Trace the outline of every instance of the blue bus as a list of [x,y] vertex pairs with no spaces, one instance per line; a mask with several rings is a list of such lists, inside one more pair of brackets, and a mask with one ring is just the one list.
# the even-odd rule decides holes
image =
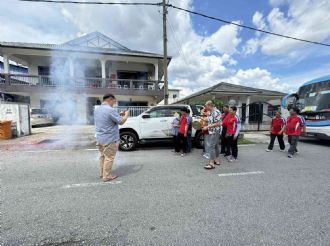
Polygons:
[[309,81],[305,83],[299,88],[297,93],[291,94],[283,98],[282,103],[282,109],[290,109],[290,107],[297,107],[301,110],[301,115],[305,118],[306,124],[307,136],[311,137],[315,137],[321,139],[326,139],[330,140],[330,75]]

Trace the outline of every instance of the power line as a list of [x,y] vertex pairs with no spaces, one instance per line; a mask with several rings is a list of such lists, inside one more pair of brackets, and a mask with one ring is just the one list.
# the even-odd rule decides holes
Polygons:
[[192,14],[204,17],[210,19],[214,20],[228,24],[237,26],[248,29],[272,35],[294,40],[304,42],[320,45],[330,47],[330,44],[323,43],[299,38],[285,35],[268,31],[240,24],[232,22],[215,17],[206,15],[206,14],[201,13],[193,11],[179,7],[170,4],[168,7],[169,7],[186,12]]
[[[319,42],[304,39],[273,32],[268,31],[241,24],[240,24],[208,15],[194,11],[186,9],[170,4],[166,4],[166,6],[192,14],[224,23],[232,25],[259,32],[271,35],[280,37],[294,40],[318,45],[330,47],[330,44]],[[154,6],[161,6],[164,4],[162,3],[153,3],[139,2],[135,3],[123,2],[88,2],[64,0],[20,0],[18,1],[30,2],[34,2],[57,3],[80,4],[96,4],[119,5],[133,5]]]
[[86,1],[86,2],[79,1],[61,0],[20,0],[18,1],[27,2],[32,2],[49,3],[53,3],[72,4],[81,4],[100,5],[133,5],[138,6],[136,5],[151,6],[160,6],[163,4],[161,3],[156,3],[138,2],[134,3],[130,2],[90,2]]
[[183,43],[177,38],[173,27],[169,19],[168,18],[168,22],[171,30],[173,34],[174,39],[176,43],[179,48],[179,54],[181,54],[185,63],[186,64],[188,69],[192,76],[193,74],[193,73],[188,63],[185,55],[183,49]]

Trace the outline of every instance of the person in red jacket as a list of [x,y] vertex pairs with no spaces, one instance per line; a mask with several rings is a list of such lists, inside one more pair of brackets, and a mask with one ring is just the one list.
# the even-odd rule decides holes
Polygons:
[[288,141],[290,145],[290,147],[288,151],[288,158],[292,158],[294,154],[298,152],[297,147],[298,141],[301,134],[306,132],[306,130],[305,121],[303,117],[299,116],[299,112],[300,112],[298,108],[293,108],[291,109],[290,110],[290,115],[287,119],[287,123],[285,127],[285,132],[288,136]]
[[237,110],[237,106],[231,106],[229,110],[230,116],[228,120],[228,123],[226,136],[227,146],[231,155],[227,157],[228,161],[232,162],[236,160],[237,160],[238,154],[238,138],[240,131],[241,127],[241,123],[240,119],[238,115],[236,115]]
[[281,112],[277,111],[274,118],[272,119],[270,127],[270,142],[268,148],[265,150],[268,152],[272,151],[273,149],[275,139],[277,138],[280,146],[280,150],[283,151],[284,151],[285,147],[285,144],[283,138],[283,133],[286,123],[285,119],[281,116]]
[[188,115],[188,110],[187,108],[183,108],[181,111],[181,117],[179,123],[178,137],[180,149],[182,151],[181,154],[182,158],[187,152],[187,140],[188,124],[187,113]]
[[226,141],[226,134],[228,125],[228,121],[230,117],[229,110],[229,106],[227,105],[226,104],[223,108],[223,112],[221,116],[222,121],[222,125],[221,140],[221,149],[220,154],[224,155],[225,156],[229,156],[230,154],[228,149],[227,146],[228,145]]

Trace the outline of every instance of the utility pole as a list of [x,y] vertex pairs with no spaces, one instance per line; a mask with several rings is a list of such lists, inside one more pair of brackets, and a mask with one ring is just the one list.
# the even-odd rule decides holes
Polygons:
[[167,5],[166,0],[163,0],[163,49],[164,55],[163,53],[164,59],[163,57],[164,75],[164,105],[168,105],[168,80],[167,67],[168,63],[167,54]]

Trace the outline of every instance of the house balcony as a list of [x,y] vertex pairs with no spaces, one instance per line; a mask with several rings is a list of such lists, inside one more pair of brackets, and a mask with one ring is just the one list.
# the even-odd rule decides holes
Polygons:
[[148,80],[115,79],[101,78],[89,78],[67,77],[39,76],[20,74],[8,74],[0,73],[0,90],[4,92],[13,93],[52,93],[57,92],[54,90],[79,94],[81,93],[93,95],[102,95],[106,93],[112,93],[116,95],[158,96],[163,97],[163,88],[162,81]]

